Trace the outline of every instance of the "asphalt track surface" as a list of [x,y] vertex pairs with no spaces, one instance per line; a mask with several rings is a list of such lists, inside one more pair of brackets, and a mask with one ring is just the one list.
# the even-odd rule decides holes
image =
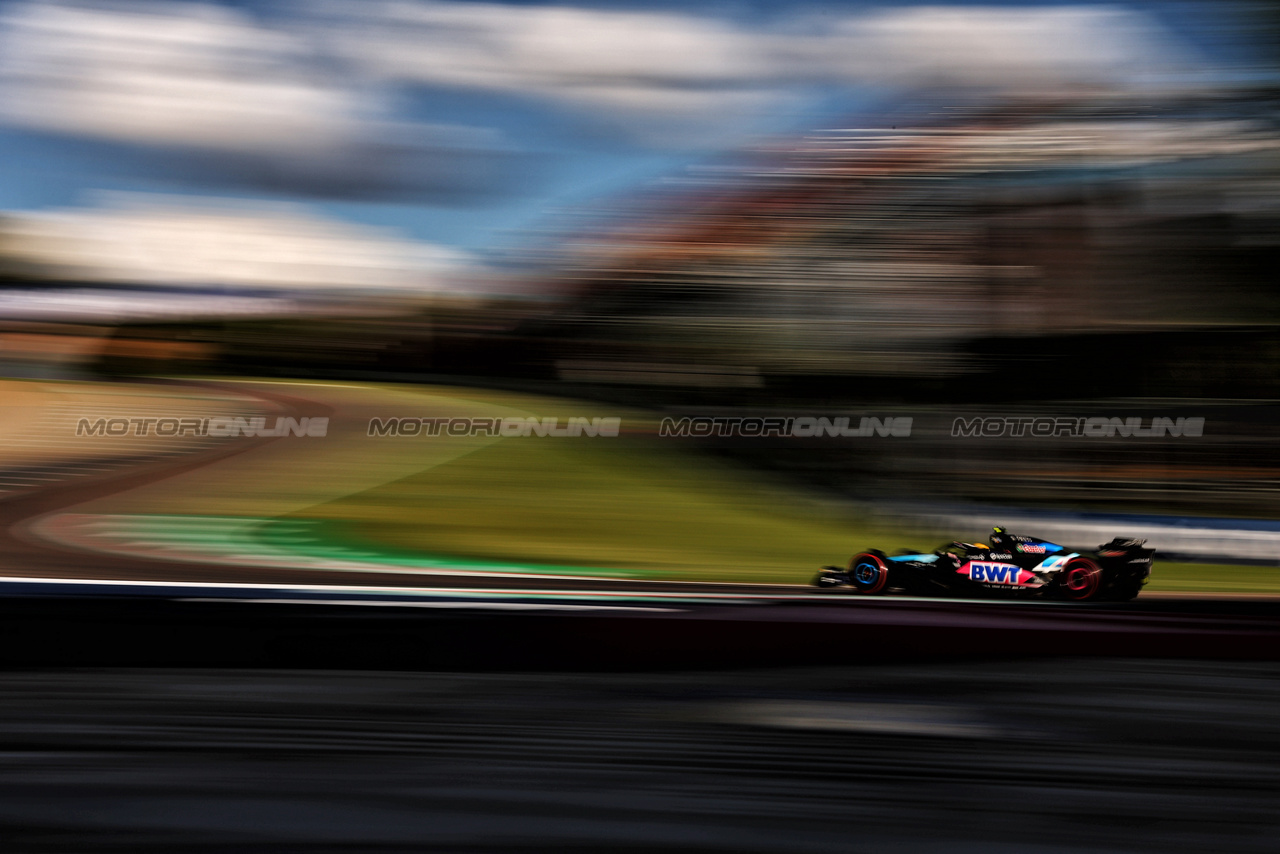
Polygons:
[[111,669],[85,672],[0,672],[0,833],[6,852],[323,852],[780,852],[1066,854],[1132,852],[1274,852],[1280,835],[1280,664],[1058,659],[1036,661],[671,674],[483,674]]

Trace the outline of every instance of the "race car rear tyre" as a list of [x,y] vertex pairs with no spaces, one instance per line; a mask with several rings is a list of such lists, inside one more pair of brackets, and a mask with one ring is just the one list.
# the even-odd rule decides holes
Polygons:
[[855,555],[851,560],[849,566],[849,578],[851,586],[858,592],[865,594],[879,594],[887,587],[889,573],[888,563],[883,556],[872,552],[866,552]]
[[1096,597],[1101,587],[1102,571],[1098,565],[1088,558],[1076,558],[1069,562],[1058,577],[1057,586],[1057,593],[1060,598],[1076,601],[1085,601]]

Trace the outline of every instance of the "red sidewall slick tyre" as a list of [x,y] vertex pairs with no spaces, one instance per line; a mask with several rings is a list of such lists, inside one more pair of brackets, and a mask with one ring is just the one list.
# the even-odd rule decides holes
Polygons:
[[1059,581],[1058,592],[1062,598],[1078,601],[1084,601],[1095,597],[1101,588],[1102,576],[1101,568],[1091,560],[1084,558],[1078,558],[1070,561],[1062,572]]
[[876,594],[882,592],[887,585],[889,572],[887,564],[884,559],[873,553],[859,553],[852,558],[849,565],[849,578],[851,586],[860,593],[869,594]]

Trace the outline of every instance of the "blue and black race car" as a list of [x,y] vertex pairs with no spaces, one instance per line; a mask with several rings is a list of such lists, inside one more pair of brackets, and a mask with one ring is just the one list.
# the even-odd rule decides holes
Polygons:
[[891,556],[875,549],[855,554],[846,570],[835,566],[823,567],[813,583],[820,588],[845,588],[865,595],[895,592],[926,596],[980,596],[1045,597],[1076,601],[1097,600],[1126,601],[1133,599],[1149,581],[1154,550],[1144,547],[1146,540],[1116,538],[1092,551],[1078,551],[1038,538],[1011,534],[999,526],[993,529],[989,544],[953,541],[929,554],[906,552]]

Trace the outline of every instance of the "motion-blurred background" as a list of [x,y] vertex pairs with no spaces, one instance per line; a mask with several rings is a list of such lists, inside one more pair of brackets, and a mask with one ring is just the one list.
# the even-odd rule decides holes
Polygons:
[[[1266,517],[1280,509],[1280,460],[1269,400],[1277,395],[1276,268],[1278,208],[1277,7],[1268,3],[914,5],[737,3],[699,11],[668,3],[6,3],[0,6],[0,357],[7,375],[67,379],[144,374],[240,374],[517,385],[679,414],[872,412],[916,417],[912,443],[703,443],[855,497],[959,500]],[[1207,417],[1203,438],[1176,440],[950,440],[952,418],[979,416]]]

